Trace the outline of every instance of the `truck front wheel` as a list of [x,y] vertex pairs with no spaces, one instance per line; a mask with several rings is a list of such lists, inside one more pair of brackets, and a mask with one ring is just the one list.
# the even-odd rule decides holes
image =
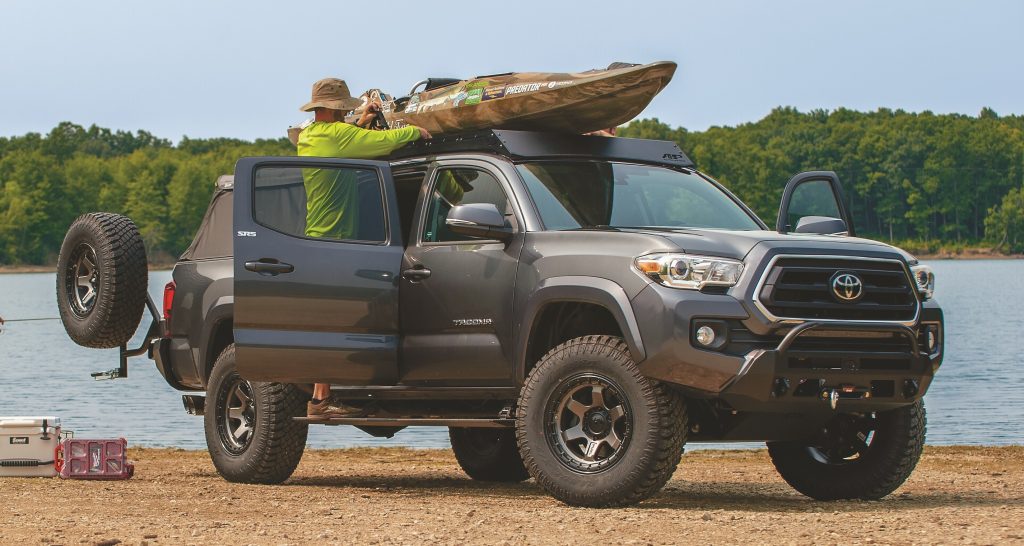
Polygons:
[[771,459],[782,478],[797,491],[816,500],[860,499],[877,500],[896,490],[910,475],[919,460],[925,440],[926,418],[923,400],[899,409],[874,413],[837,415],[823,429],[817,438],[808,442],[768,442],[768,448]]
[[638,502],[656,493],[670,478],[680,460],[687,430],[686,408],[681,395],[641,374],[622,339],[609,336],[584,336],[564,342],[547,353],[528,376],[518,403],[516,433],[521,456],[530,474],[553,496],[571,505],[597,507],[626,505]]
[[247,381],[238,375],[235,363],[235,345],[231,344],[221,352],[215,363],[208,385],[204,423],[208,450],[218,473],[228,481],[242,483],[276,484],[286,481],[296,468],[302,456],[306,442],[308,426],[292,418],[305,415],[307,395],[293,385]]

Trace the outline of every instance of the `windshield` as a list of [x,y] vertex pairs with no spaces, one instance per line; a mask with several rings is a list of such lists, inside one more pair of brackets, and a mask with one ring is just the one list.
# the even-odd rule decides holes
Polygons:
[[527,186],[547,230],[564,230],[599,227],[640,227],[705,228],[735,230],[761,230],[761,226],[739,205],[712,183],[696,174],[659,167],[617,163],[581,162],[541,162],[520,164],[516,167]]

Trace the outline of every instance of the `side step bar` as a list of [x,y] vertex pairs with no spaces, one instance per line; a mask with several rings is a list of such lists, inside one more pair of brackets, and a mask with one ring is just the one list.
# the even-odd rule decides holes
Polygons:
[[466,428],[512,428],[515,424],[515,420],[510,418],[407,418],[363,417],[337,418],[321,418],[295,417],[296,421],[312,424],[337,425],[350,425],[364,427],[442,426]]

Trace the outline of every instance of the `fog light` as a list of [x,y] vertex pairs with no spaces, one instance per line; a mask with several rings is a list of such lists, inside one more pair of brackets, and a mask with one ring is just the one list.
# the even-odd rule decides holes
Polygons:
[[696,335],[696,339],[702,346],[709,346],[713,344],[715,340],[715,332],[710,326],[702,326],[697,329]]
[[926,344],[927,342],[927,350],[929,354],[935,354],[938,349],[938,344],[940,339],[939,334],[939,327],[936,325],[929,325],[927,331]]

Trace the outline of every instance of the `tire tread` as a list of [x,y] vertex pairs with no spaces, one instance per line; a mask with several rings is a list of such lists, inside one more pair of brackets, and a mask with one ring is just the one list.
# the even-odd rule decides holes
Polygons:
[[[591,335],[572,339],[551,349],[531,372],[523,388],[518,404],[516,435],[523,461],[531,476],[552,495],[568,504],[592,507],[609,507],[631,505],[649,497],[661,489],[670,478],[680,462],[688,431],[686,406],[681,396],[665,385],[644,376],[631,358],[628,347],[621,338],[605,335]],[[559,360],[585,356],[595,354],[613,359],[642,388],[644,398],[656,401],[648,416],[654,420],[657,432],[643,447],[643,460],[650,462],[644,468],[636,467],[631,469],[627,481],[634,486],[615,495],[598,498],[577,494],[543,472],[528,438],[525,408],[531,406],[531,401],[541,396],[538,389],[545,376],[558,373],[557,366],[551,364]],[[536,446],[543,450],[547,446]]]
[[926,413],[922,400],[911,405],[889,412],[886,416],[887,438],[881,439],[883,443],[870,464],[829,467],[810,458],[806,453],[804,446],[788,442],[768,442],[768,449],[772,462],[781,477],[797,491],[812,498],[825,501],[847,499],[878,500],[892,493],[908,479],[918,463],[923,450],[926,432]]
[[[222,453],[213,445],[208,446],[212,459],[219,473],[228,481],[239,483],[266,484],[278,484],[288,480],[301,460],[307,440],[308,425],[295,421],[293,417],[305,415],[307,396],[292,384],[251,382],[253,389],[259,391],[259,395],[267,405],[259,407],[260,413],[255,431],[259,437],[253,437],[248,449],[258,448],[259,453],[246,453],[240,469],[230,468],[221,458],[230,456]],[[214,390],[220,386],[223,376],[228,373],[225,368],[234,366],[236,346],[232,343],[222,351],[215,363],[207,399],[215,404]],[[207,444],[220,441],[214,417],[206,422]],[[216,412],[215,407],[207,407],[211,411]]]
[[[61,319],[70,337],[80,345],[92,348],[115,348],[129,341],[137,329],[145,307],[148,284],[148,265],[144,243],[136,225],[129,217],[113,213],[93,212],[79,216],[70,226],[60,252],[57,275],[57,296]],[[102,281],[94,308],[84,319],[77,316],[71,309],[64,286],[70,255],[87,238],[93,239]]]

